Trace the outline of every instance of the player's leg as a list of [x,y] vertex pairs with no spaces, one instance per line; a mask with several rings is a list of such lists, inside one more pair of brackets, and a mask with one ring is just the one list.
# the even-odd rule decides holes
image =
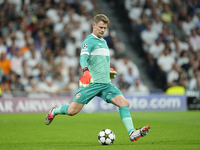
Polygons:
[[119,111],[121,119],[125,126],[128,132],[130,140],[132,141],[136,141],[137,140],[141,137],[147,134],[150,128],[149,126],[146,126],[142,128],[138,129],[135,130],[133,124],[132,118],[129,111],[129,103],[124,97],[120,90],[115,86],[111,84],[108,84],[106,88],[102,91],[101,95],[98,95],[108,103],[112,103],[117,106],[119,107]]
[[47,115],[45,119],[45,124],[48,125],[51,123],[56,115],[60,114],[72,116],[78,113],[83,108],[84,104],[79,103],[75,102],[73,102],[69,105],[70,104],[65,104],[59,107],[55,106],[53,106],[49,113]]
[[137,129],[135,130],[133,125],[132,118],[129,111],[129,104],[127,100],[125,99],[123,95],[118,95],[114,97],[111,100],[111,102],[115,105],[119,107],[119,110],[120,116],[129,134],[129,136],[130,140],[134,142],[138,140],[140,138],[144,136],[149,132],[150,128],[149,126],[141,127],[143,128]]
[[55,115],[53,116],[60,114],[62,114],[72,116],[78,113],[83,107],[85,105],[77,102],[73,102],[69,105],[70,104],[65,104],[61,106],[56,108],[52,111],[52,115]]
[[132,118],[129,111],[129,102],[125,99],[123,95],[118,95],[116,96],[111,99],[111,103],[112,103],[117,106],[119,107],[119,111],[121,119],[125,126],[128,132],[129,135],[134,129],[135,131],[133,124]]
[[81,111],[82,107],[83,109],[84,104],[86,104],[98,93],[100,88],[99,88],[98,84],[90,84],[88,88],[81,87],[80,86],[76,93],[72,102],[70,105],[68,104],[63,105],[59,107],[55,106],[52,107],[52,108],[47,115],[45,119],[45,124],[48,125],[50,124],[56,115],[62,114],[72,116],[76,114]]
[[132,119],[132,118],[129,112],[129,103],[124,97],[119,89],[115,86],[111,84],[107,84],[100,94],[101,95],[97,95],[99,96],[105,101],[108,103],[112,103],[117,106],[119,107],[119,111],[121,119],[123,122],[129,134],[130,133],[134,130]]
[[85,104],[83,104],[76,102],[72,102],[68,108],[67,113],[69,116],[73,116],[80,112],[84,105]]

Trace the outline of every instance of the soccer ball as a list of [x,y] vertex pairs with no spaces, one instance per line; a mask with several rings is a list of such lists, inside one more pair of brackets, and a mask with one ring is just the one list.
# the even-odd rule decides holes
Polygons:
[[112,145],[115,140],[115,135],[113,131],[109,129],[103,129],[103,130],[99,132],[98,136],[98,140],[100,144],[105,145]]

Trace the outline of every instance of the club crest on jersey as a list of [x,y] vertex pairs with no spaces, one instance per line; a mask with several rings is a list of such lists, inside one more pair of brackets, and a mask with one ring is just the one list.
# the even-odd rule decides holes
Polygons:
[[76,96],[76,99],[78,99],[81,95],[79,92]]
[[86,44],[85,44],[83,45],[83,49],[85,49],[89,46]]

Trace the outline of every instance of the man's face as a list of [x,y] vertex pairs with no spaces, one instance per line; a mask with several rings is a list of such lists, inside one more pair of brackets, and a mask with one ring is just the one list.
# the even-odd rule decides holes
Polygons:
[[93,25],[93,34],[97,36],[97,37],[101,39],[103,36],[105,32],[108,25],[109,24],[106,24],[102,21],[101,21],[97,23],[93,23],[92,27]]

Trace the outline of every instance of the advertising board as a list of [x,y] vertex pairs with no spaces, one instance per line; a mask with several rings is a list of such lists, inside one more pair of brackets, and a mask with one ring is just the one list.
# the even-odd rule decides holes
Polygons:
[[[38,98],[33,98],[19,97],[11,98],[7,99],[3,98],[0,99],[0,113],[39,113],[48,112],[54,104],[55,105],[60,106],[64,104],[70,104],[74,97],[70,96],[65,96],[67,97],[60,97]],[[130,111],[186,111],[187,109],[187,103],[186,96],[184,95],[164,95],[159,94],[159,95],[137,96],[131,96],[125,95],[125,98],[129,101],[130,105]],[[116,105],[109,104],[104,101],[100,98],[96,97],[84,106],[81,112],[91,113],[96,112],[113,112],[118,111],[118,107],[114,106]]]

